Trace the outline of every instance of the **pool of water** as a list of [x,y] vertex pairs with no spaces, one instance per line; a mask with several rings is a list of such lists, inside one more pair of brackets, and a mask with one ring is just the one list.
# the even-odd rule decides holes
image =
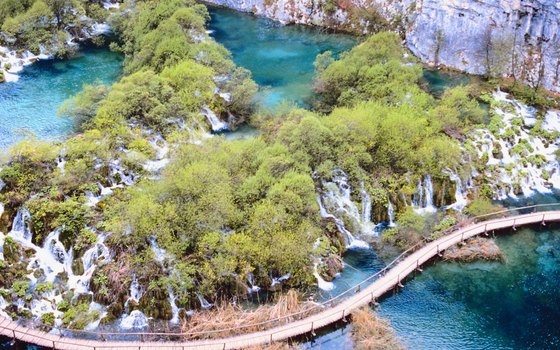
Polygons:
[[122,63],[122,56],[105,48],[86,47],[78,53],[77,57],[67,60],[46,60],[37,62],[25,68],[20,74],[20,78],[17,82],[0,84],[0,149],[4,149],[26,137],[33,135],[40,139],[49,140],[61,139],[73,131],[73,124],[71,120],[59,117],[57,111],[66,99],[80,92],[84,84],[99,82],[109,84],[117,80],[121,73]]
[[[405,287],[384,297],[378,309],[380,315],[390,320],[398,336],[409,349],[555,349],[560,347],[560,329],[556,326],[560,319],[560,226],[549,224],[545,227],[520,228],[516,231],[504,232],[496,236],[496,241],[505,255],[504,262],[478,262],[467,264],[439,262],[425,268],[423,273],[418,273],[406,283]],[[326,329],[316,338],[306,343],[304,347],[310,349],[330,349],[351,348],[352,340],[350,335],[351,325],[339,326]],[[527,205],[559,202],[560,196],[556,194],[538,195],[505,202],[504,206],[515,207]],[[366,271],[371,270],[375,255],[371,255],[372,260],[362,259],[365,251],[352,250],[346,254],[345,261],[353,259],[352,268]],[[361,276],[347,269],[341,275],[341,284],[349,285],[359,282]],[[335,284],[340,283],[337,277]]]
[[313,63],[317,55],[329,50],[337,55],[352,48],[358,41],[354,36],[339,34],[327,33],[319,29],[306,26],[296,25],[285,26],[269,19],[237,12],[224,8],[210,7],[211,20],[208,26],[214,38],[232,52],[234,63],[251,71],[254,79],[262,88],[258,99],[265,107],[273,107],[284,101],[289,101],[300,106],[308,106],[309,101],[313,94],[312,87],[312,82],[314,75],[314,68]]

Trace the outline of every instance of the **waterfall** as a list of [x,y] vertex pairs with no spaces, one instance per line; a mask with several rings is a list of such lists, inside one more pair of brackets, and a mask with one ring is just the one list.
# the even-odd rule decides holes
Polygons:
[[131,300],[136,302],[137,303],[138,303],[142,296],[143,292],[140,288],[139,282],[135,275],[134,277],[130,287],[130,296],[127,302]]
[[371,212],[372,210],[371,199],[370,195],[366,191],[363,183],[361,183],[362,206],[362,222],[366,223],[367,222],[371,222]]
[[430,175],[423,176],[423,179],[418,180],[416,192],[413,197],[412,203],[416,208],[414,209],[417,213],[422,214],[433,213],[437,211],[437,208],[434,206],[433,201],[434,194],[433,193],[433,184],[432,179]]
[[57,160],[57,167],[60,171],[61,175],[64,175],[65,173],[65,168],[66,162],[63,156],[64,155],[60,155]]
[[[344,234],[346,238],[346,246],[349,248],[357,247],[362,248],[369,248],[369,244],[354,237],[354,234],[363,234],[370,235],[375,234],[374,227],[376,226],[370,221],[371,211],[371,199],[362,185],[362,210],[361,212],[351,200],[351,188],[348,184],[346,175],[342,170],[338,169],[334,171],[333,183],[324,181],[322,183],[325,190],[322,196],[319,196],[318,201],[320,208],[320,213],[323,218],[332,218],[340,232]],[[358,231],[353,233],[346,228],[343,218],[351,222],[353,230]]]
[[431,211],[436,211],[436,209],[434,205],[433,204],[433,185],[432,180],[430,175],[426,175],[428,176],[425,176],[425,206],[426,210]]
[[334,289],[335,287],[334,283],[325,281],[320,275],[318,272],[317,267],[318,264],[316,262],[314,265],[314,272],[313,274],[317,280],[319,288],[325,291],[329,291]]
[[17,241],[22,243],[26,242],[31,243],[32,235],[29,227],[29,223],[31,216],[28,210],[22,207],[17,211],[16,217],[13,222],[12,229],[9,235]]
[[149,242],[152,250],[155,256],[155,260],[162,264],[167,257],[168,259],[168,255],[166,250],[162,248],[160,248],[155,237],[151,235],[148,239]]
[[[169,151],[169,147],[167,143],[160,134],[149,142],[156,151],[156,155],[155,160],[149,160],[145,162],[143,166],[146,171],[156,173],[160,171],[167,166],[170,161],[168,157]],[[162,146],[159,145],[161,142]]]
[[[493,99],[501,103],[493,109],[494,114],[501,118],[497,129],[492,133],[484,129],[478,129],[470,135],[471,141],[479,157],[488,156],[487,164],[494,166],[486,168],[483,175],[492,180],[491,186],[494,192],[494,199],[517,198],[517,191],[521,191],[524,196],[530,196],[536,192],[543,193],[550,193],[552,188],[560,188],[560,182],[556,181],[555,170],[558,166],[556,153],[559,148],[559,140],[552,141],[548,138],[554,134],[542,135],[531,132],[531,128],[538,123],[535,109],[508,97],[507,93],[498,91],[493,94]],[[560,117],[556,111],[548,111],[543,118],[541,126],[544,132],[549,133],[560,131]],[[492,154],[497,151],[501,156],[497,160]],[[518,123],[518,119],[522,119],[523,123]]]
[[247,277],[250,287],[247,288],[249,293],[257,292],[261,289],[260,287],[256,285],[254,278],[254,277],[251,272],[251,271],[248,270],[247,273]]
[[123,318],[120,323],[120,328],[124,330],[140,330],[146,328],[148,325],[148,320],[146,316],[142,312],[138,310],[134,310],[128,315]]
[[98,240],[96,244],[91,248],[86,251],[83,255],[82,260],[85,272],[87,275],[89,271],[94,269],[97,261],[99,259],[102,257],[106,260],[109,260],[110,256],[110,252],[108,248],[104,244],[105,237],[102,235],[98,235]]
[[4,261],[4,257],[3,252],[5,237],[3,233],[1,231],[0,233],[0,261]]
[[172,312],[172,318],[170,321],[171,324],[178,324],[180,320],[179,315],[179,309],[177,305],[176,304],[176,297],[171,288],[169,288],[169,301],[171,306]]
[[212,110],[206,107],[203,109],[201,113],[206,116],[207,119],[211,125],[212,131],[217,132],[225,130],[229,128],[229,125],[225,122],[221,121]]
[[394,213],[394,207],[389,197],[388,199],[388,211],[389,223],[389,227],[394,227],[396,226],[395,222]]
[[365,242],[355,238],[349,231],[345,228],[344,223],[341,219],[336,217],[333,215],[328,213],[324,207],[319,196],[318,201],[320,207],[320,211],[321,217],[325,218],[329,218],[333,219],[338,230],[345,235],[346,241],[346,248],[369,248],[369,245]]
[[272,284],[271,282],[271,287],[272,287],[283,282],[283,281],[287,280],[291,277],[291,273],[288,273],[279,277],[272,277],[271,275]]
[[463,188],[462,181],[460,177],[457,172],[453,172],[449,170],[446,172],[450,175],[450,180],[454,182],[456,186],[455,197],[455,201],[456,202],[445,208],[447,209],[451,208],[460,211],[464,209],[467,206],[468,202],[466,194],[463,192]]
[[204,309],[208,309],[212,307],[214,305],[210,303],[201,295],[202,294],[196,293],[196,295],[198,298],[202,308]]

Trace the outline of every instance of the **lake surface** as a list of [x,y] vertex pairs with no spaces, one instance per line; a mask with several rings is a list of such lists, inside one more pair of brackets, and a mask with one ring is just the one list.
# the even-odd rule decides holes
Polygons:
[[22,139],[31,135],[44,140],[54,140],[61,139],[73,132],[73,123],[70,119],[58,117],[58,110],[65,100],[81,91],[83,85],[99,82],[106,84],[110,84],[118,79],[122,70],[122,56],[105,48],[88,47],[80,51],[76,57],[68,60],[43,60],[26,67],[20,74],[20,78],[17,82],[0,84],[0,150],[4,149]]
[[263,89],[259,95],[259,102],[267,107],[273,107],[284,101],[288,101],[301,106],[308,106],[310,100],[313,95],[312,84],[314,73],[313,63],[317,55],[326,51],[332,51],[337,57],[341,52],[349,50],[359,42],[354,36],[340,34],[328,33],[321,29],[298,25],[285,26],[269,19],[236,12],[225,8],[209,7],[211,18],[209,28],[214,38],[232,52],[234,63],[251,71],[254,79]]

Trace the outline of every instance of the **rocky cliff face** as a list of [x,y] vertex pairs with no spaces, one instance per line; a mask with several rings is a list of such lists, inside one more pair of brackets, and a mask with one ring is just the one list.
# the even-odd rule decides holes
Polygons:
[[387,28],[398,30],[405,36],[407,45],[414,54],[427,63],[447,66],[475,74],[483,74],[489,71],[493,74],[513,76],[533,86],[542,86],[560,93],[560,2],[554,0],[385,0],[208,0],[208,2],[276,19],[285,23],[300,23],[325,26],[354,31],[370,31]]

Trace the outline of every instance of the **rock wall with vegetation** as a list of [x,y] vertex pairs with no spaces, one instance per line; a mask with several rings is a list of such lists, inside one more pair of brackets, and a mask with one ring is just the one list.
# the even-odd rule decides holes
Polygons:
[[556,1],[546,0],[503,1],[497,0],[470,1],[406,0],[379,0],[375,1],[353,0],[299,0],[295,1],[273,0],[246,0],[242,1],[220,0],[209,0],[209,2],[270,17],[286,23],[301,23],[329,27],[362,33],[383,30],[393,30],[399,32],[412,52],[424,62],[436,65],[442,65],[475,74],[486,74],[517,79],[536,89],[541,87],[560,93],[560,9]]

